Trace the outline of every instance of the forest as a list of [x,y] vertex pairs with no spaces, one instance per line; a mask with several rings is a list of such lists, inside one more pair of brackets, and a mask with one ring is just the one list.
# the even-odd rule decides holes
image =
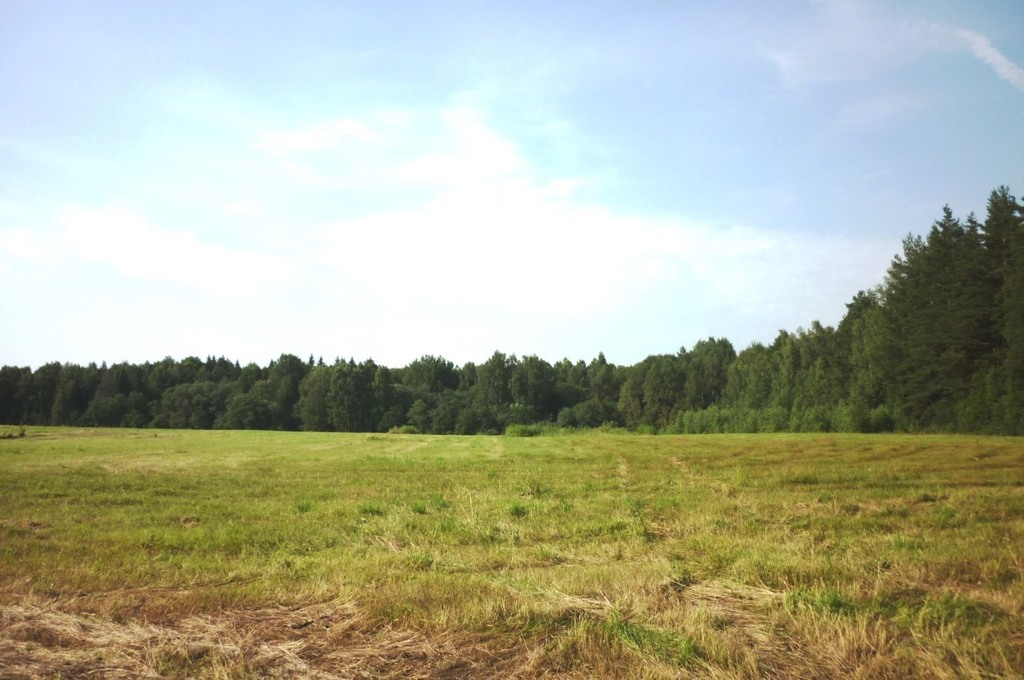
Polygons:
[[854,294],[836,328],[813,321],[808,329],[782,330],[769,346],[756,342],[738,353],[726,338],[709,338],[675,354],[652,355],[632,366],[611,365],[602,354],[588,362],[564,359],[554,364],[534,355],[519,357],[497,351],[483,363],[458,366],[439,356],[424,356],[399,369],[377,364],[372,359],[324,361],[284,354],[264,367],[215,357],[85,366],[55,362],[36,367],[0,367],[0,424],[25,425],[384,432],[534,434],[548,428],[623,428],[643,432],[950,432],[1024,435],[1024,208],[1005,186],[990,193],[983,223],[972,214],[962,221],[947,206],[926,235],[907,235],[880,286]]

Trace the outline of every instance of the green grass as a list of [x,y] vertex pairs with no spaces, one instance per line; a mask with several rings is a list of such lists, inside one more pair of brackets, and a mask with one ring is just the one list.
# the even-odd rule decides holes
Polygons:
[[[491,437],[285,433],[28,429],[25,437],[0,440],[0,604],[129,625],[145,622],[173,627],[186,616],[209,622],[231,616],[250,622],[247,644],[261,631],[243,612],[293,612],[327,603],[350,618],[346,641],[358,633],[396,651],[397,640],[422,640],[421,668],[484,677],[495,674],[645,677],[803,675],[886,677],[1014,677],[1024,671],[1024,441],[998,438],[841,435],[630,436],[621,434]],[[155,646],[149,671],[177,660],[185,675],[243,676],[267,673],[223,646],[198,655],[191,627],[184,647]],[[329,670],[322,644],[325,626],[297,621],[311,670]],[[45,639],[38,622],[17,640]]]

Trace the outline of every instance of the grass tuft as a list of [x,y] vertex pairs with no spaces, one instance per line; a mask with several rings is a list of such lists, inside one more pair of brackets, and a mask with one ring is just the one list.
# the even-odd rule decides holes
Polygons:
[[674,632],[636,624],[623,617],[614,611],[611,616],[603,622],[602,630],[611,639],[634,649],[644,655],[648,655],[676,666],[685,667],[691,666],[701,658],[694,640]]
[[362,515],[376,517],[384,517],[387,513],[386,511],[380,504],[369,502],[361,503],[357,506],[358,512]]
[[526,506],[521,503],[514,503],[509,506],[509,514],[513,517],[518,519],[525,518],[529,514],[529,510]]

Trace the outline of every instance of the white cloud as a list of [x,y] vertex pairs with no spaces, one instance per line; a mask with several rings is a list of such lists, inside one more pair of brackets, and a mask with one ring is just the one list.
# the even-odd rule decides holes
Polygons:
[[[788,327],[808,322],[826,305],[878,280],[875,262],[888,263],[890,243],[876,259],[872,250],[853,258],[860,245],[826,237],[786,235],[733,226],[713,225],[683,217],[654,218],[621,212],[577,198],[586,179],[547,173],[530,162],[523,150],[477,109],[457,106],[435,112],[372,114],[357,122],[373,133],[350,145],[268,158],[271,163],[295,163],[331,186],[344,186],[350,176],[366,172],[397,197],[413,196],[387,211],[370,204],[355,218],[319,222],[316,233],[306,232],[310,218],[280,217],[270,207],[246,229],[279,223],[290,253],[266,254],[212,244],[211,228],[198,219],[188,232],[167,230],[123,208],[77,208],[61,213],[62,230],[51,240],[34,240],[41,249],[51,248],[61,263],[81,259],[132,279],[165,282],[169,310],[189,308],[189,315],[169,311],[171,332],[155,321],[145,326],[161,342],[152,353],[210,351],[263,360],[277,350],[370,357],[398,366],[427,351],[463,361],[485,359],[490,351],[537,352],[546,358],[637,345],[654,352],[658,347],[635,337],[654,332],[641,326],[649,319],[671,328],[672,344],[695,341],[684,333],[736,334],[726,324],[735,318]],[[302,193],[265,197],[246,190],[234,195],[274,206],[298,206]],[[257,205],[218,203],[210,219],[257,213]],[[230,295],[235,316],[226,321],[221,295]],[[210,319],[224,321],[223,338],[209,333]],[[264,308],[279,310],[275,318],[236,310]],[[124,279],[114,278],[102,286],[124,285]],[[199,300],[189,289],[210,293]]]
[[11,229],[0,232],[0,250],[6,255],[39,264],[51,262],[55,259],[53,249],[46,241],[30,231],[23,229]]
[[449,186],[482,185],[500,178],[526,172],[525,162],[517,147],[487,126],[483,113],[471,107],[456,105],[432,111],[376,110],[361,119],[347,118],[334,124],[260,134],[255,147],[274,159],[278,168],[300,186],[318,190],[359,190],[368,188],[378,191],[385,187],[396,193],[409,187],[437,190]]
[[[595,346],[606,350],[639,333],[656,318],[678,330],[677,345],[691,333],[727,334],[741,345],[749,340],[750,328],[734,329],[729,324],[795,328],[817,318],[834,324],[852,293],[880,282],[893,247],[889,240],[865,241],[828,236],[769,233],[742,227],[721,228],[677,219],[661,221],[614,214],[606,209],[550,201],[539,192],[521,192],[515,200],[469,205],[457,200],[440,200],[419,210],[339,223],[326,230],[322,261],[335,288],[329,308],[342,310],[340,332],[357,339],[361,333],[366,351],[412,359],[403,353],[434,351],[449,356],[479,360],[490,350],[537,351],[554,358],[560,351],[546,348]],[[664,337],[638,343],[650,353]],[[582,329],[596,326],[601,337],[591,337]]]
[[75,257],[109,266],[125,276],[181,284],[218,294],[234,294],[252,292],[287,282],[294,277],[293,265],[277,257],[201,243],[193,233],[160,230],[126,209],[118,208],[97,209],[89,208],[73,208],[65,211],[60,218],[64,226],[59,236],[61,244],[72,250]]
[[319,151],[336,147],[342,140],[349,139],[363,140],[372,138],[373,134],[365,124],[350,118],[343,118],[328,124],[319,125],[297,130],[283,131],[268,131],[261,133],[255,147],[260,150],[275,156],[286,156],[298,153]]
[[958,29],[952,32],[973,55],[991,67],[996,74],[1016,89],[1024,92],[1024,69],[1014,63],[1002,54],[999,50],[994,47],[988,38],[975,32],[963,29]]
[[225,207],[224,212],[227,214],[237,216],[256,216],[262,214],[263,210],[260,206],[244,202],[237,202],[229,204]]
[[493,181],[523,173],[527,170],[526,163],[515,144],[497,134],[484,123],[480,114],[472,110],[450,108],[442,112],[441,117],[446,135],[446,146],[443,150],[414,158],[400,170],[399,177],[415,183],[447,185],[464,187],[484,185]]
[[280,169],[287,175],[298,182],[302,185],[313,188],[322,189],[329,188],[332,184],[331,178],[313,168],[308,164],[302,164],[294,162],[290,160],[282,160],[279,164]]
[[[126,244],[124,254],[80,246],[87,256],[130,274],[229,292],[271,282],[261,273],[246,276],[245,271],[279,271],[302,279],[302,310],[288,309],[304,321],[277,323],[259,333],[283,347],[293,347],[291,326],[304,327],[302,343],[316,351],[374,358],[399,365],[426,351],[464,360],[479,360],[495,349],[556,355],[565,349],[647,343],[625,340],[648,314],[675,329],[722,333],[729,318],[788,327],[810,321],[808,309],[827,309],[859,288],[876,283],[891,255],[891,243],[852,258],[862,245],[822,236],[798,236],[707,223],[682,216],[651,218],[580,200],[582,186],[594,195],[593,180],[541,167],[475,103],[456,104],[435,110],[376,110],[346,121],[362,135],[332,138],[334,127],[286,130],[263,150],[267,162],[289,174],[295,183],[277,182],[273,195],[254,197],[269,206],[253,224],[277,224],[289,245],[289,264],[211,246],[201,234],[163,232],[127,213],[96,211],[77,216],[79,244],[104,221],[122,225],[99,230],[106,242]],[[322,202],[314,218],[277,212],[301,205],[311,190],[321,196],[356,196],[359,203],[339,199],[337,218],[324,217]],[[162,260],[222,264],[129,266],[149,252],[167,253]],[[225,203],[233,214],[252,214],[253,205]],[[232,271],[226,281],[194,271],[219,271]],[[825,282],[808,288],[806,280]]]
[[831,264],[841,259],[850,246],[820,237],[795,237],[738,227],[720,227],[682,218],[657,219],[617,213],[605,207],[580,203],[573,196],[582,179],[570,178],[541,179],[514,143],[502,136],[474,111],[450,110],[443,114],[445,146],[398,160],[396,192],[406,183],[431,185],[436,193],[415,208],[379,212],[331,224],[323,230],[324,246],[318,257],[331,270],[337,298],[350,310],[375,306],[412,313],[424,308],[472,319],[475,311],[500,308],[517,319],[583,318],[617,313],[652,296],[680,290],[687,300],[712,300],[722,311],[748,312],[779,303],[799,289],[820,260],[816,250],[831,255]]
[[792,35],[781,36],[780,45],[764,49],[763,53],[775,66],[780,78],[787,87],[797,90],[819,83],[865,80],[921,57],[954,49],[966,48],[976,57],[991,67],[997,75],[1018,90],[1024,91],[1024,70],[1001,53],[986,36],[964,28],[955,28],[918,18],[911,18],[877,9],[872,4],[855,0],[825,0],[812,2],[813,11]]

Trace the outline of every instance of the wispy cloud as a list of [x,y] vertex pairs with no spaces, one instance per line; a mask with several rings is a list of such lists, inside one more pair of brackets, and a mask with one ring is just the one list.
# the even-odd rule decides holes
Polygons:
[[874,128],[907,118],[912,114],[926,107],[928,103],[927,98],[907,93],[894,93],[855,100],[843,106],[837,114],[834,123],[837,128],[847,130],[858,130]]
[[871,3],[854,0],[817,0],[810,3],[811,11],[793,34],[777,36],[775,44],[764,49],[763,53],[773,63],[782,82],[788,87],[798,90],[820,83],[864,80],[892,70],[908,62],[933,54],[947,52],[951,49],[967,49],[977,58],[991,67],[996,74],[1016,89],[1024,91],[1024,70],[999,51],[988,37],[974,31],[882,10]]
[[865,80],[888,68],[914,58],[924,49],[917,37],[918,32],[912,22],[877,11],[869,4],[852,0],[830,0],[810,3],[811,12],[792,24],[792,29],[771,37],[762,52],[774,65],[783,84],[794,90],[802,90],[816,84]]
[[[499,133],[494,127],[489,111],[475,103],[465,104],[458,94],[448,106],[414,109],[379,109],[368,111],[360,117],[345,118],[345,128],[360,132],[344,137],[332,137],[333,126],[276,131],[274,139],[282,143],[267,144],[267,133],[262,133],[255,146],[264,152],[280,178],[294,191],[334,192],[351,195],[359,202],[376,201],[376,210],[386,213],[413,202],[422,203],[424,198],[458,190],[472,203],[474,193],[487,193],[492,185],[521,183],[528,175],[533,182],[539,168],[527,161],[526,154],[508,135]],[[560,176],[549,168],[543,184],[549,195],[567,196],[586,184],[586,178]],[[548,130],[553,145],[560,142],[565,129]]]
[[257,291],[289,281],[295,274],[290,263],[274,256],[232,249],[201,242],[193,233],[161,230],[127,209],[119,208],[74,208],[64,211],[61,217],[63,228],[59,235],[59,242],[72,251],[73,257],[105,265],[128,277],[176,283],[218,294],[237,294]]
[[1011,61],[996,48],[987,37],[966,29],[957,29],[952,32],[966,48],[970,50],[973,55],[991,67],[998,77],[1004,80],[1016,89],[1024,92],[1024,69]]

